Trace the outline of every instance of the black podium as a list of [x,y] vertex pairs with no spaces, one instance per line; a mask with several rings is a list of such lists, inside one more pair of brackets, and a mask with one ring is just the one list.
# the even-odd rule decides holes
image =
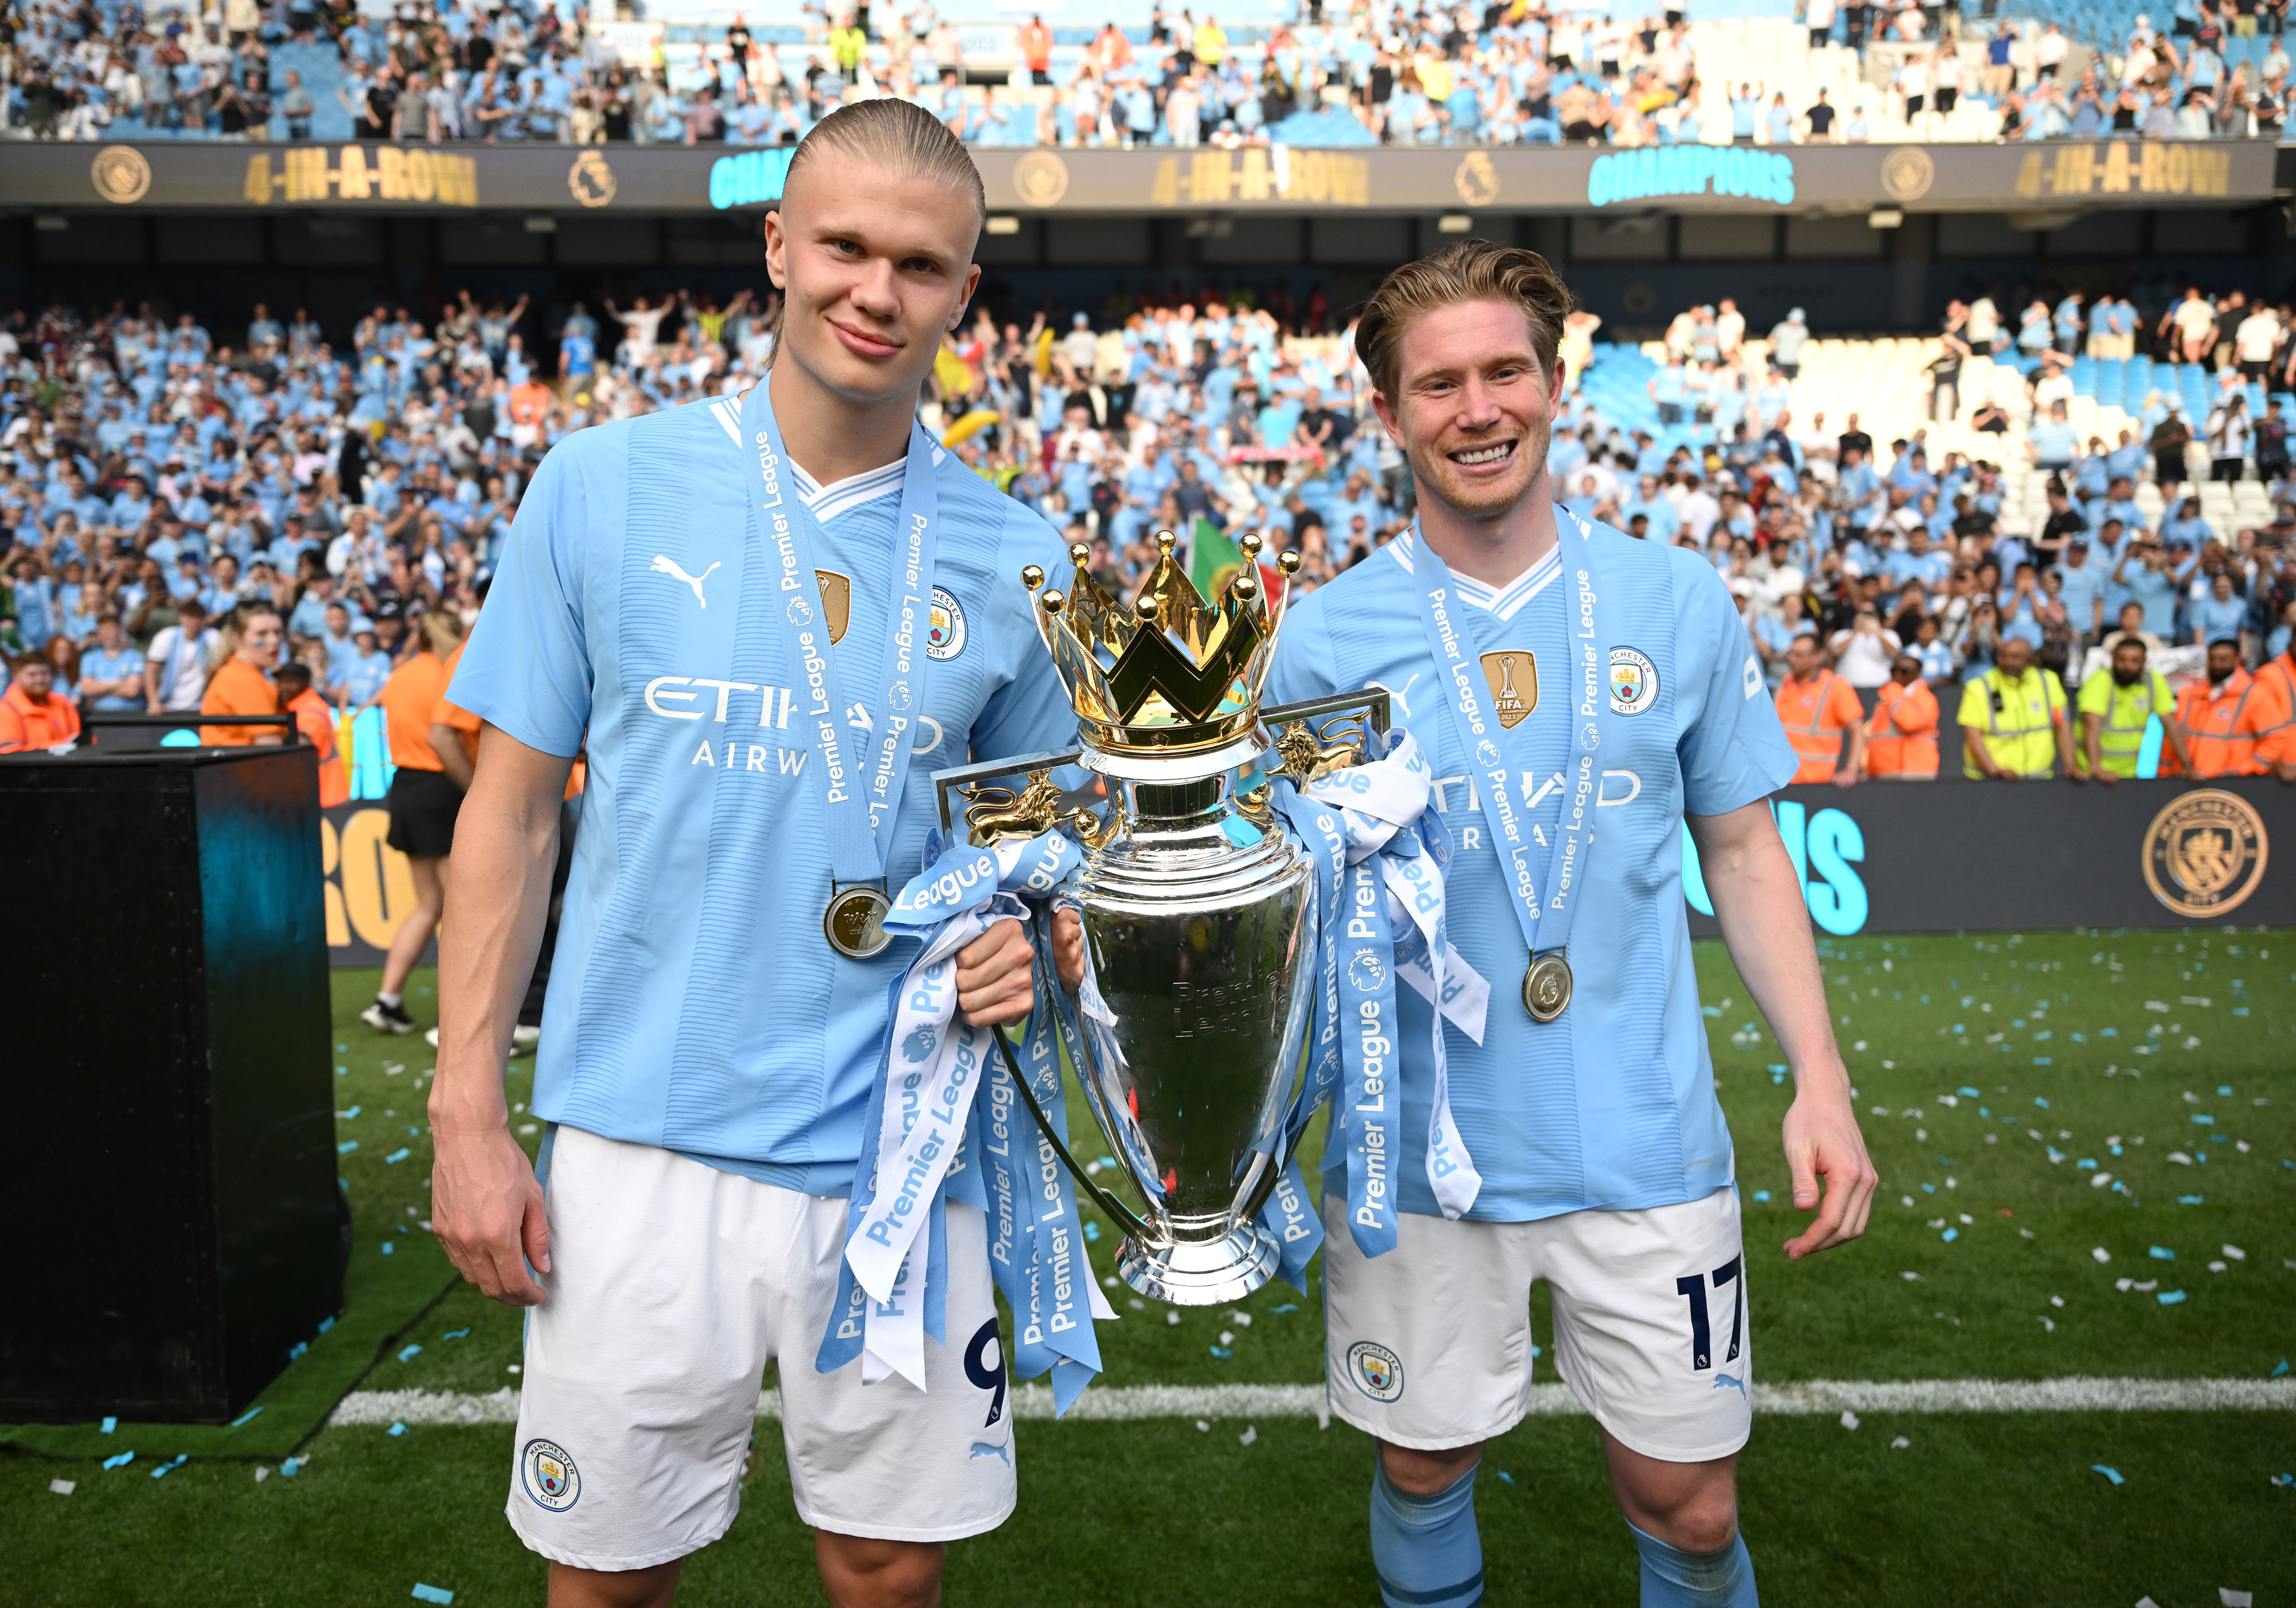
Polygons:
[[287,1366],[290,1348],[341,1308],[342,1284],[316,763],[308,745],[0,756],[0,881],[16,917],[6,956],[11,1007],[0,1077],[16,1142],[0,1177],[0,1218],[11,1227],[7,1298],[0,1302],[0,1422],[61,1422],[109,1414],[158,1422],[232,1417]]

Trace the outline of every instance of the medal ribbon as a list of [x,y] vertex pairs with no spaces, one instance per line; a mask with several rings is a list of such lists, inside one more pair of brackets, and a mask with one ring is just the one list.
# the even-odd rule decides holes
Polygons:
[[1454,728],[1471,770],[1481,783],[1477,791],[1529,956],[1564,948],[1577,912],[1577,893],[1586,880],[1593,821],[1601,783],[1598,751],[1611,723],[1607,674],[1608,611],[1595,589],[1589,528],[1566,508],[1554,509],[1562,572],[1570,589],[1569,636],[1574,747],[1561,821],[1548,853],[1543,883],[1533,869],[1531,832],[1510,782],[1512,736],[1484,707],[1471,625],[1447,569],[1420,530],[1413,552],[1427,644],[1446,684]]
[[753,386],[742,398],[741,420],[758,472],[749,480],[751,504],[783,603],[783,636],[792,686],[803,689],[825,816],[832,876],[838,883],[882,882],[911,756],[911,733],[922,705],[928,662],[924,652],[938,528],[935,462],[939,450],[920,424],[912,424],[890,581],[890,605],[874,703],[860,711],[871,738],[856,745],[848,735],[851,710],[846,702],[816,571],[814,539],[820,529],[817,518],[785,482],[791,467],[770,402],[768,381]]

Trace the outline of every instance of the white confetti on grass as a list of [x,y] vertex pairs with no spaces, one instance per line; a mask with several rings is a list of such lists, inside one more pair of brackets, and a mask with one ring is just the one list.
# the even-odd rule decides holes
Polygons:
[[[1816,1381],[1752,1387],[1755,1412],[1794,1416],[1882,1413],[2007,1413],[2080,1411],[2296,1411],[2296,1376],[2275,1380],[2072,1377],[2048,1380]],[[1327,1419],[1328,1394],[1322,1384],[1226,1384],[1209,1386],[1103,1386],[1089,1391],[1072,1406],[1064,1421]],[[338,1425],[441,1425],[515,1423],[518,1392],[506,1388],[487,1395],[420,1391],[356,1391],[339,1403],[329,1422]],[[1529,1411],[1535,1416],[1578,1415],[1584,1411],[1567,1384],[1534,1384]],[[1050,1420],[1055,1416],[1051,1390],[1028,1383],[1013,1391],[1013,1407],[1018,1418]],[[779,1394],[768,1390],[758,1398],[758,1416],[779,1418]]]
[[70,1497],[77,1489],[76,1481],[61,1479],[51,1479],[48,1488],[52,1493],[61,1496]]

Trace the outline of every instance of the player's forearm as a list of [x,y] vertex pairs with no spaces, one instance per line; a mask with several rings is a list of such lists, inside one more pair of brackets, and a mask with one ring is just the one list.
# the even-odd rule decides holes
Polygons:
[[1728,952],[1785,1054],[1801,1089],[1833,1087],[1847,1095],[1847,1076],[1833,1036],[1800,878],[1764,802],[1724,816],[1685,817],[1700,852],[1701,866]]
[[458,819],[439,939],[440,1055],[430,1103],[433,1125],[444,1130],[500,1127],[506,1121],[502,1079],[518,1006],[529,982],[544,931],[556,854],[561,802],[571,760],[533,751],[488,726],[482,734],[481,760]]

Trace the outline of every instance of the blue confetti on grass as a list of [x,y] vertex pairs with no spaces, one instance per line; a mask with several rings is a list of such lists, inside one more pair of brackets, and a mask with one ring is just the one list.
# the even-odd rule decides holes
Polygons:
[[455,1599],[455,1593],[450,1589],[439,1587],[418,1582],[414,1587],[410,1595],[415,1600],[443,1605],[451,1605]]
[[2196,1125],[2213,1126],[2215,1120],[2212,1115],[2195,1113],[2191,1116],[2191,1121]]
[[100,1426],[100,1432],[108,1435],[116,1431],[118,1421],[116,1416],[106,1415],[102,1421]]
[[1224,1348],[1215,1344],[1208,1347],[1210,1355],[1216,1358],[1222,1359],[1227,1359],[1233,1357],[1234,1353],[1232,1350]]
[[363,1105],[354,1103],[342,1113],[344,1120],[354,1120],[360,1116],[363,1111]]
[[2117,1470],[2106,1465],[2095,1464],[2091,1466],[2092,1471],[2103,1474],[2116,1488],[2125,1483],[2124,1478]]
[[2177,1197],[2178,1203],[2187,1205],[2199,1205],[2204,1203],[2204,1197],[2198,1194],[2189,1194]]
[[381,1247],[381,1253],[386,1256],[393,1254],[395,1247],[392,1242],[385,1242]]
[[394,1438],[405,1435],[407,1431],[407,1426],[402,1422],[395,1421],[387,1431],[387,1434]]
[[1767,1203],[1771,1198],[1770,1194],[1767,1190],[1757,1190],[1754,1194],[1753,1199],[1759,1203]]
[[2154,1259],[2171,1261],[2176,1260],[2176,1254],[2173,1250],[2155,1245],[2150,1247],[2148,1254]]
[[298,1341],[289,1349],[288,1358],[291,1362],[305,1355],[308,1350],[308,1342]]
[[2284,1357],[2267,1377],[2278,1378],[2288,1374],[2291,1371],[2291,1366],[2287,1358]]
[[2049,1103],[2046,1098],[2036,1096],[2034,1103],[2036,1106],[2041,1109],[2049,1109]]
[[2165,1306],[2185,1303],[2186,1297],[2185,1292],[2180,1289],[2174,1291],[2161,1292],[2155,1297],[2159,1303]]
[[395,1152],[386,1156],[384,1160],[387,1165],[394,1165],[406,1159],[411,1153],[411,1149],[403,1146]]
[[291,1456],[283,1460],[280,1467],[280,1473],[283,1478],[295,1478],[300,1471],[301,1465],[300,1460]]
[[[2033,1063],[2038,1066],[2049,1066],[2053,1064],[2053,1058],[2046,1056],[2038,1056],[2034,1058]],[[2046,1101],[2040,1101],[2037,1103],[2046,1107]]]
[[340,1154],[346,1154],[359,1149],[360,1142],[355,1139],[339,1143],[337,1148]]
[[1964,1086],[1958,1088],[1956,1092],[1959,1096],[1972,1098],[1981,1098],[1981,1090],[1972,1087]]
[[131,1449],[104,1459],[102,1464],[103,1469],[110,1471],[123,1467],[134,1462],[136,1454]]
[[1084,1236],[1087,1242],[1096,1243],[1101,1237],[1099,1227],[1096,1221],[1087,1220],[1084,1227]]
[[316,1333],[323,1335],[329,1332],[335,1325],[336,1319],[331,1316],[321,1320],[316,1328]]
[[424,1349],[419,1344],[410,1344],[398,1352],[398,1360],[403,1364],[409,1361]]
[[1957,1239],[1959,1235],[1958,1228],[1950,1227],[1945,1230],[1941,1237],[1945,1243],[1951,1243]]
[[1296,1311],[1300,1309],[1296,1303],[1285,1302],[1270,1309],[1271,1315],[1282,1315]]
[[252,1407],[233,1421],[228,1427],[234,1429],[244,1425],[266,1409],[259,1405]]
[[1513,1481],[1511,1473],[1504,1470],[1499,1470],[1496,1476],[1503,1481],[1512,1485]]
[[467,1337],[472,1332],[471,1328],[465,1327],[444,1334],[440,1337],[442,1341],[453,1341]]
[[187,1461],[187,1455],[178,1455],[172,1462],[159,1465],[152,1471],[150,1477],[154,1480],[161,1478]]

